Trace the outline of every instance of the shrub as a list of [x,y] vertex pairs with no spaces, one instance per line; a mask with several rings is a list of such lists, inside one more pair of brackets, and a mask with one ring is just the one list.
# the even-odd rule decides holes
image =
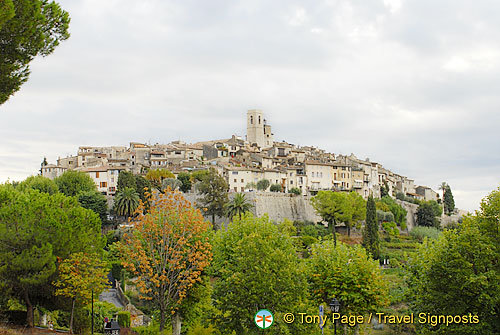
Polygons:
[[[399,236],[399,231],[395,222],[383,222],[382,225],[383,229],[390,235],[395,236]],[[390,213],[391,215],[393,214],[391,213]]]
[[131,316],[129,311],[119,311],[117,316],[117,320],[119,325],[124,328],[130,328]]
[[269,180],[265,179],[264,179],[257,181],[257,190],[264,191],[268,188],[270,184]]
[[289,193],[296,195],[301,195],[301,189],[300,189],[296,187],[292,188],[289,191]]
[[195,324],[194,326],[187,331],[186,335],[211,335],[215,334],[215,330],[212,325],[210,325],[206,328],[199,324]]
[[273,192],[281,192],[282,188],[281,185],[277,184],[274,184],[270,186],[270,191]]
[[437,228],[433,227],[427,227],[420,226],[413,228],[410,233],[410,236],[420,241],[423,241],[425,237],[429,238],[430,239],[437,239],[439,236],[441,232]]

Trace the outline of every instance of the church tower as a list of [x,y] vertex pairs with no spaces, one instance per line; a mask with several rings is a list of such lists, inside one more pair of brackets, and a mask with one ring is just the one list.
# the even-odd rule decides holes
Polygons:
[[271,132],[271,126],[266,124],[263,114],[261,110],[248,110],[247,115],[247,141],[251,144],[257,144],[261,149],[268,148],[273,146],[273,135]]

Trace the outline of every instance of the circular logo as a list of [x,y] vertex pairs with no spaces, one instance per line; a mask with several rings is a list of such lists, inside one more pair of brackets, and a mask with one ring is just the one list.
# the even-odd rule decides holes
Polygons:
[[266,329],[270,327],[273,324],[274,318],[272,314],[269,310],[263,309],[257,312],[254,317],[255,324],[260,328],[262,329]]

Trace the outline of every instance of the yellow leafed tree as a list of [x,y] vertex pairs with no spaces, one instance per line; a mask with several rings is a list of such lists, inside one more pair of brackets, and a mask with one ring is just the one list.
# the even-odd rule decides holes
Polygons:
[[131,231],[125,234],[119,246],[123,259],[123,265],[138,278],[137,283],[141,298],[153,301],[158,307],[160,311],[160,330],[164,330],[166,314],[169,310],[172,315],[172,326],[174,335],[179,335],[181,328],[181,316],[178,308],[195,283],[200,281],[202,272],[209,264],[212,258],[212,253],[208,235],[210,224],[205,221],[200,211],[196,209],[180,193],[169,188],[164,193],[156,192],[148,195],[149,209],[145,210],[145,204],[141,204],[137,210],[138,217],[133,220],[134,226]]

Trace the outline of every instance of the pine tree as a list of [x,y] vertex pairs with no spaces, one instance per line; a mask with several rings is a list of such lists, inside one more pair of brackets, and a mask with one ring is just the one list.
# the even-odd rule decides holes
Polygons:
[[380,255],[380,246],[378,228],[378,224],[376,212],[376,208],[375,201],[371,195],[368,199],[366,207],[366,218],[365,227],[363,231],[363,245],[371,254],[374,259],[378,259]]

